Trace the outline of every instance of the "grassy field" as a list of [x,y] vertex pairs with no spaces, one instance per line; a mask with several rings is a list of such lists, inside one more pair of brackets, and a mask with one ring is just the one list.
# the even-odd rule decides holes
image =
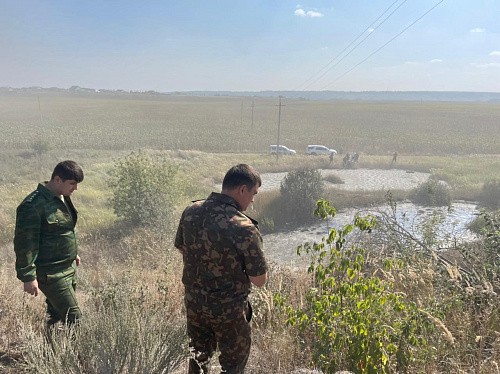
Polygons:
[[[16,373],[28,363],[54,362],[53,373],[64,372],[65,365],[75,358],[55,356],[45,349],[41,328],[44,305],[43,298],[34,299],[22,293],[21,283],[14,279],[12,239],[16,206],[39,182],[48,179],[55,163],[72,158],[83,166],[86,178],[73,198],[80,213],[79,228],[83,261],[79,293],[88,322],[83,328],[88,338],[76,353],[93,352],[94,357],[102,354],[111,359],[116,353],[99,351],[103,331],[109,331],[109,347],[118,349],[111,340],[126,342],[131,350],[134,341],[140,341],[141,348],[163,344],[148,337],[170,336],[184,348],[186,341],[183,335],[182,288],[180,284],[180,260],[172,244],[175,222],[183,208],[190,200],[204,198],[222,179],[228,167],[240,162],[252,164],[261,172],[281,172],[301,168],[341,168],[340,157],[330,164],[327,157],[304,156],[307,144],[317,144],[360,153],[359,167],[385,169],[394,167],[431,173],[449,184],[454,199],[477,200],[485,181],[500,177],[500,104],[491,103],[359,102],[283,100],[280,142],[296,150],[299,155],[277,158],[268,154],[269,145],[276,143],[278,111],[276,98],[254,98],[254,126],[251,121],[252,98],[165,96],[82,97],[69,96],[40,96],[41,119],[36,96],[0,96],[0,293],[0,372]],[[178,166],[185,185],[184,194],[175,209],[175,218],[163,235],[121,225],[109,203],[112,195],[108,182],[114,161],[140,149],[166,158]],[[308,350],[298,344],[304,337],[295,329],[285,328],[285,316],[273,302],[273,293],[286,291],[292,300],[302,303],[310,277],[304,273],[273,265],[268,287],[255,292],[255,342],[249,364],[254,373],[287,373],[296,368],[307,366]],[[439,309],[443,321],[452,324],[453,319],[464,321],[451,331],[460,341],[460,350],[453,350],[440,340],[432,359],[415,372],[443,372],[445,365],[457,372],[479,362],[474,344],[474,326],[488,327],[472,320],[474,311],[461,307],[458,298],[440,293],[433,279],[424,279],[429,295],[426,299],[414,289],[415,297],[423,307]],[[327,190],[326,197],[340,208],[384,200],[384,191],[339,195]],[[259,193],[251,215],[261,218],[279,193]],[[125,322],[135,327],[129,330],[112,318],[98,319],[103,311],[112,316],[118,311],[122,307]],[[145,357],[147,350],[141,349],[121,359]],[[390,163],[394,150],[399,154],[397,166]],[[161,323],[163,310],[168,311],[167,326]],[[84,364],[98,367],[100,360],[96,359]],[[405,199],[405,193],[396,190],[396,199]],[[47,147],[36,153],[36,143]],[[141,330],[141,320],[150,324]],[[436,305],[446,299],[447,306]],[[494,373],[485,369],[476,373]],[[33,367],[27,372],[38,372]]]
[[[36,96],[2,96],[0,102],[0,128],[2,135],[0,146],[3,150],[27,150],[35,140],[42,139],[61,150],[81,149],[92,150],[127,150],[132,149],[195,150],[207,152],[236,152],[267,153],[270,145],[276,143],[278,117],[277,98],[253,98],[165,96],[138,99],[133,97],[106,97],[40,96],[41,119]],[[437,155],[450,154],[497,154],[500,135],[500,104],[470,103],[384,102],[306,101],[284,99],[281,118],[280,142],[304,154],[307,144],[323,144],[338,150],[355,151],[365,154],[384,155],[397,151],[401,154]],[[254,103],[252,125],[252,99]]]

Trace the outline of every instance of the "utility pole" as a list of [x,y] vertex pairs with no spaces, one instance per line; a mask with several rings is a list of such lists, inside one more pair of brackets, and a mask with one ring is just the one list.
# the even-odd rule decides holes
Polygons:
[[277,147],[276,152],[277,160],[279,159],[279,155],[280,137],[280,131],[281,113],[281,109],[282,105],[281,100],[282,96],[279,96],[279,112],[278,123],[277,142]]
[[37,97],[38,99],[39,114],[40,118],[40,125],[43,125],[42,111],[41,110],[40,98],[39,96]]
[[241,102],[241,109],[240,122],[240,126],[243,127],[242,125],[243,119],[243,99]]
[[254,104],[254,100],[252,100],[252,106],[251,104],[252,112],[251,110],[252,115],[251,117],[252,119],[251,126],[252,131],[254,127],[254,109],[255,105]]

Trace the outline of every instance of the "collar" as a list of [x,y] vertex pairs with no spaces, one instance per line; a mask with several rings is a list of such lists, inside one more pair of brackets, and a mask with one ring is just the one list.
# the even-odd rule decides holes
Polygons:
[[241,206],[239,204],[235,199],[227,195],[220,193],[212,192],[208,198],[207,200],[215,200],[235,207],[238,211],[242,212]]
[[220,193],[212,192],[208,198],[206,199],[209,200],[213,200],[221,202],[230,205],[234,207],[242,214],[249,219],[250,219],[253,224],[257,227],[258,227],[258,221],[255,220],[244,213],[243,212],[240,205],[239,204],[235,199],[227,195]]
[[49,199],[57,198],[50,190],[45,187],[45,186],[48,182],[49,181],[45,181],[43,182],[38,184],[38,188],[37,189],[45,198],[51,200]]

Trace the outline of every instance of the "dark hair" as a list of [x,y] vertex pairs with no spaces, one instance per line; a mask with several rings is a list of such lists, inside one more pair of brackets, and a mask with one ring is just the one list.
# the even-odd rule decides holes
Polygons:
[[253,167],[246,164],[239,164],[232,167],[226,174],[223,181],[222,185],[222,189],[233,190],[243,185],[245,185],[250,190],[254,188],[258,184],[259,188],[261,185],[261,180],[260,175]]
[[70,180],[74,180],[78,183],[82,182],[84,178],[83,169],[75,162],[70,160],[66,160],[59,163],[55,167],[51,177],[52,180],[57,176],[61,178],[62,181]]

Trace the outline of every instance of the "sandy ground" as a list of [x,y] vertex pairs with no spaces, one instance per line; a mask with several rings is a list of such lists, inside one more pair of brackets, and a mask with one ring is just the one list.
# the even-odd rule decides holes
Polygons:
[[[351,190],[363,190],[398,189],[407,190],[415,188],[418,185],[427,181],[430,175],[429,173],[414,172],[396,169],[387,170],[373,169],[340,169],[336,170],[325,169],[321,170],[323,176],[334,174],[341,178],[345,184],[328,184],[340,189]],[[261,174],[262,184],[260,191],[279,189],[281,182],[287,173],[265,173]]]

